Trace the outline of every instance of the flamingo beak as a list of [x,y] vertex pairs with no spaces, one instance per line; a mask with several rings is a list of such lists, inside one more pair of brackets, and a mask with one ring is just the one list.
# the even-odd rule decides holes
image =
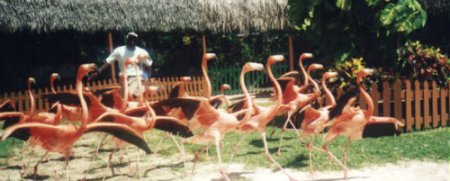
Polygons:
[[264,68],[263,64],[251,62],[250,62],[245,65],[248,65],[250,67],[251,71],[255,70],[260,71],[262,71]]
[[205,57],[208,61],[211,60],[217,59],[217,57],[215,53],[209,53],[205,54]]
[[28,80],[29,84],[30,83],[36,84],[36,82],[34,78],[30,77]]

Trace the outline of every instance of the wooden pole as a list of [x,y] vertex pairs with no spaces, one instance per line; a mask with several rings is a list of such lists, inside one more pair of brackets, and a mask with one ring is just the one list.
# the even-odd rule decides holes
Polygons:
[[205,33],[202,33],[202,42],[203,54],[206,54],[207,52],[206,42],[206,38]]
[[294,66],[293,62],[294,58],[293,51],[293,44],[292,35],[289,35],[288,38],[288,42],[289,48],[288,46],[289,55],[289,59],[290,71],[293,71],[294,70]]
[[[113,49],[113,43],[112,34],[110,30],[108,33],[108,44],[110,53],[112,53]],[[113,82],[116,82],[114,83],[118,82],[116,80],[115,65],[113,62],[111,65],[111,75]]]

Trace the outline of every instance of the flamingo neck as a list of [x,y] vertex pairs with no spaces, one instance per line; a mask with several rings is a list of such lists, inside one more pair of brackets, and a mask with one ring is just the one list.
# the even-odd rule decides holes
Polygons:
[[30,107],[29,116],[32,117],[35,112],[36,109],[35,104],[35,100],[34,95],[31,88],[31,83],[28,83],[28,90],[30,101]]
[[206,86],[205,90],[206,94],[206,97],[209,98],[211,97],[211,92],[212,88],[211,84],[207,71],[207,60],[205,59],[203,60],[202,61],[202,67],[201,65],[203,75],[206,82]]
[[[144,103],[144,99],[143,95],[141,75],[137,75],[138,89],[138,99],[139,105],[143,105]],[[135,64],[133,64],[135,69],[136,69],[137,72],[139,72],[139,67]]]
[[326,84],[326,79],[323,78],[321,82],[323,89],[328,99],[329,101],[330,99],[330,104],[328,105],[328,109],[334,108],[336,105],[336,101],[333,95],[329,89],[328,88]]
[[277,103],[275,107],[274,112],[277,112],[279,107],[281,106],[282,102],[282,91],[280,86],[278,82],[275,78],[271,70],[271,66],[270,64],[266,64],[266,70],[269,78],[274,86],[275,90],[275,91],[277,94]]
[[56,80],[52,78],[50,81],[50,87],[51,85],[50,89],[51,87],[51,91],[54,95],[55,94],[57,93],[54,87],[54,80]]
[[307,87],[309,84],[308,79],[308,75],[304,67],[302,61],[303,63],[303,57],[301,56],[299,60],[299,65],[301,73],[302,72],[304,79],[303,87]]
[[374,104],[372,99],[369,94],[368,94],[364,88],[364,87],[361,82],[362,80],[362,78],[361,77],[357,77],[357,82],[359,89],[360,92],[363,97],[366,101],[368,106],[367,113],[366,117],[367,116],[372,116],[374,111]]
[[62,118],[62,106],[59,102],[56,106],[57,106],[57,110],[56,112],[54,124],[56,125],[60,125],[59,124]]
[[85,129],[89,118],[88,111],[87,103],[86,102],[83,95],[83,86],[82,79],[84,75],[82,74],[78,74],[76,81],[76,87],[77,93],[79,97],[82,110],[82,115],[81,124],[78,130],[80,131]]
[[242,123],[245,121],[250,119],[253,111],[252,101],[250,95],[247,90],[244,77],[246,73],[245,71],[242,71],[240,75],[240,85],[247,102],[248,107],[243,118],[240,120],[238,121]]
[[[124,88],[123,93],[123,101],[120,108],[120,112],[124,112],[127,106],[129,98],[128,81],[128,77],[126,72],[124,72],[123,77],[123,84]],[[124,63],[124,67],[127,67],[127,64]]]
[[320,96],[321,92],[320,93],[320,89],[316,81],[313,80],[309,73],[310,73],[310,70],[308,70],[308,82],[309,80],[312,84],[314,88],[314,93],[316,97]]

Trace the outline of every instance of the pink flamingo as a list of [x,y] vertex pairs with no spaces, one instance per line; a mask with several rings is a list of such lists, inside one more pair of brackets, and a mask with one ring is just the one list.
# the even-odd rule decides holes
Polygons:
[[[89,72],[94,70],[95,64],[82,64],[78,69],[76,84],[76,88],[82,109],[82,116],[81,125],[77,128],[66,125],[59,125],[57,126],[40,123],[25,123],[17,124],[5,130],[2,140],[4,140],[17,131],[27,131],[33,139],[37,141],[33,142],[46,150],[46,152],[43,157],[44,157],[50,152],[56,152],[63,153],[65,159],[67,180],[69,179],[68,166],[68,159],[71,154],[72,145],[85,133],[96,131],[106,132],[135,145],[149,153],[150,150],[141,136],[132,129],[127,126],[113,123],[97,123],[87,124],[89,118],[89,114],[86,102],[83,95],[82,88],[83,90],[82,78]],[[35,166],[34,172],[35,178],[40,160]]]

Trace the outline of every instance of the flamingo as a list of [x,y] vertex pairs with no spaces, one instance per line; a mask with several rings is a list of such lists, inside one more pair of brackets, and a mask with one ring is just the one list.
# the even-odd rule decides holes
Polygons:
[[[246,123],[239,127],[238,131],[247,133],[255,131],[258,131],[261,135],[264,145],[265,156],[274,164],[284,173],[288,176],[290,180],[296,180],[282,168],[279,163],[274,160],[269,152],[267,143],[266,138],[266,127],[269,122],[272,121],[279,111],[283,108],[282,103],[282,99],[281,88],[279,84],[276,80],[272,73],[271,66],[275,63],[285,61],[284,56],[280,55],[273,55],[268,58],[266,65],[266,70],[270,80],[274,84],[275,90],[277,94],[277,103],[269,108],[264,107],[258,108],[260,112],[251,117]],[[252,108],[254,106],[248,106],[248,109]],[[251,105],[253,104],[247,103],[247,105]],[[239,143],[243,140],[241,139]]]
[[[225,134],[231,131],[234,131],[241,126],[246,123],[251,116],[252,108],[250,107],[237,113],[229,113],[223,109],[214,109],[207,98],[189,97],[191,98],[177,98],[161,101],[153,105],[153,107],[157,114],[170,115],[183,120],[186,120],[191,130],[199,132],[198,134],[182,141],[187,142],[201,144],[207,144],[207,146],[197,154],[194,162],[193,171],[195,168],[195,163],[201,153],[209,147],[209,143],[213,142],[215,146],[219,164],[220,172],[226,180],[230,180],[227,176],[223,167],[220,150],[220,141]],[[252,105],[250,96],[245,85],[244,78],[245,74],[251,71],[262,71],[264,65],[257,63],[248,62],[243,66],[240,76],[240,85],[245,96],[248,105]],[[242,118],[238,119],[237,114],[245,113]],[[181,148],[180,151],[184,152]]]
[[[324,135],[324,139],[323,150],[332,158],[343,168],[344,174],[344,179],[347,179],[347,154],[352,140],[357,140],[362,138],[362,134],[365,126],[371,124],[386,123],[390,123],[395,124],[395,127],[404,126],[402,122],[394,118],[390,117],[383,117],[373,116],[374,106],[373,101],[370,96],[365,90],[363,85],[361,83],[363,78],[367,76],[372,75],[374,71],[371,69],[363,69],[358,72],[356,79],[357,84],[360,92],[367,103],[368,107],[367,110],[363,110],[358,107],[350,107],[355,102],[356,98],[351,98],[347,104],[342,111],[340,115],[336,117],[324,126],[329,126],[329,131]],[[347,143],[344,151],[343,158],[343,163],[338,160],[328,149],[328,145],[339,136],[343,136],[347,137]]]
[[[300,93],[295,89],[301,89],[295,87],[294,83],[295,79],[289,78],[287,77],[278,79],[278,82],[282,82],[284,86],[285,85],[283,93],[283,104],[293,104],[295,105],[293,110],[289,109],[285,109],[276,113],[279,115],[285,114],[287,111],[287,116],[286,120],[283,125],[282,129],[282,133],[280,137],[279,143],[279,147],[276,155],[281,155],[281,147],[284,135],[287,128],[288,123],[292,124],[293,129],[296,129],[295,125],[292,122],[291,117],[293,113],[299,112],[299,113],[303,112],[308,104],[317,99],[321,95],[320,90],[316,82],[312,79],[310,75],[311,71],[315,71],[321,69],[323,69],[323,65],[319,64],[311,64],[308,68],[305,81],[311,82],[314,88],[314,92],[307,94]],[[304,84],[303,88],[306,87],[310,84]]]
[[179,80],[171,90],[169,94],[168,98],[187,97],[189,97],[189,95],[186,91],[184,87],[184,84],[189,81],[191,81],[191,77],[187,76],[183,76],[182,78],[181,76],[180,82]]
[[301,127],[302,132],[301,133],[301,138],[308,136],[312,136],[311,140],[308,141],[307,145],[309,156],[310,173],[312,174],[312,144],[316,135],[321,132],[322,132],[326,124],[330,117],[330,110],[336,106],[336,101],[333,95],[326,85],[326,81],[331,78],[336,77],[338,74],[335,72],[326,72],[322,77],[321,83],[324,91],[330,103],[329,105],[322,107],[318,109],[315,109],[309,105],[304,112],[305,116],[302,122]]
[[[50,152],[58,152],[64,154],[66,169],[66,174],[67,180],[69,180],[68,165],[68,159],[71,154],[72,146],[85,133],[96,131],[106,132],[113,135],[118,138],[135,145],[150,154],[150,150],[141,136],[132,129],[127,126],[114,123],[98,123],[86,124],[89,120],[89,114],[86,102],[83,95],[83,87],[82,78],[89,72],[93,71],[95,67],[95,64],[84,64],[79,66],[77,73],[76,88],[79,99],[82,109],[82,114],[81,125],[77,128],[67,125],[59,125],[57,126],[40,123],[23,123],[12,126],[5,130],[2,140],[4,140],[17,131],[26,131],[30,134],[30,138],[34,138],[36,144],[46,150],[43,158]],[[38,166],[40,162],[39,160],[34,168],[34,174],[36,178]]]
[[219,107],[224,102],[227,107],[231,105],[230,100],[224,95],[225,90],[227,90],[231,89],[231,86],[228,84],[222,84],[220,88],[220,90],[221,94],[211,97],[210,102],[213,107]]

